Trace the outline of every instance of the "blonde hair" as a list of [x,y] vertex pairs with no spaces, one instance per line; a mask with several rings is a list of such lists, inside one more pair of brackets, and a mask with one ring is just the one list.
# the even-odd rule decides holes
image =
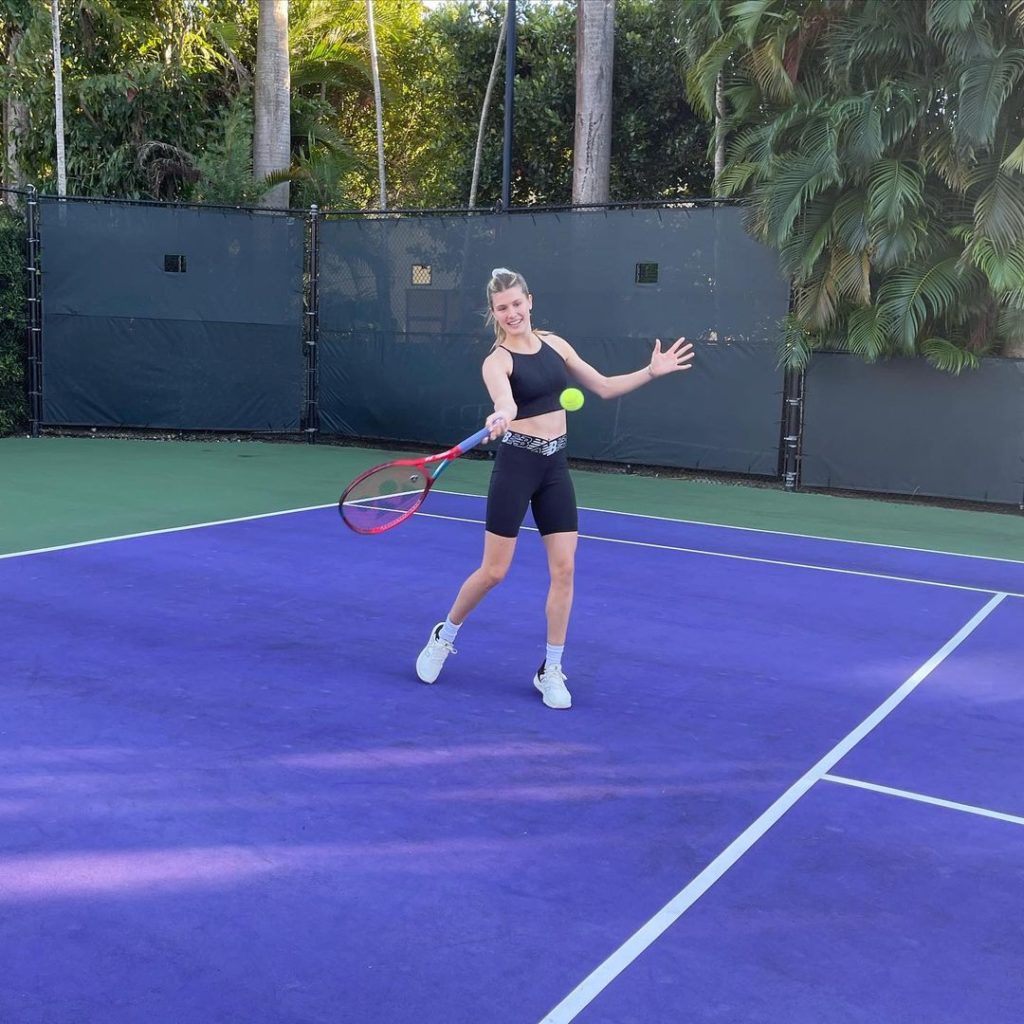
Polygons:
[[516,287],[521,288],[525,296],[530,296],[529,287],[525,279],[519,272],[502,267],[493,269],[486,288],[487,304],[486,322],[493,326],[495,334],[494,349],[503,342],[505,335],[504,329],[497,322],[493,313],[493,298],[494,294]]

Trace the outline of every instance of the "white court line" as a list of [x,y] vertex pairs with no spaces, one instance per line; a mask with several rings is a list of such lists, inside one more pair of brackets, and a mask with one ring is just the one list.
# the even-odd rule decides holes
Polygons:
[[[670,551],[770,565],[915,584],[986,594],[1001,594],[1005,597],[1024,598],[1024,593],[999,590],[992,587],[981,587],[857,570],[826,566],[695,548],[579,533],[581,539],[653,549]],[[468,523],[483,524],[484,520],[425,512],[421,510],[416,513],[417,517]],[[523,529],[536,532],[536,528],[523,526]]]
[[[1017,565],[1024,565],[1024,559],[1015,559],[996,556],[982,555],[886,543],[769,529],[663,516],[659,516],[609,509],[589,507],[580,505],[580,510],[665,522],[702,526],[721,529],[814,540],[832,543],[876,547],[910,552],[1007,563]],[[484,498],[483,495],[446,490],[436,492],[462,497]]]
[[783,794],[670,901],[602,963],[541,1020],[540,1024],[568,1024],[702,896],[818,782],[844,757],[894,710],[952,653],[961,645],[1007,596],[1001,593],[995,595],[948,641],[916,671],[885,701],[835,746]]
[[[581,539],[741,561],[922,585],[987,594],[1001,593],[1005,597],[1024,598],[1022,593],[908,577],[818,565],[701,549],[585,534],[580,533]],[[72,549],[191,530],[269,518],[335,507],[335,503],[326,504],[207,522],[71,543],[44,548],[0,554],[1,560]],[[480,525],[484,525],[484,519],[445,515],[421,511],[416,512],[416,518],[423,518]],[[535,527],[523,526],[524,531],[537,532]]]
[[35,549],[0,554],[0,560],[28,556],[141,538],[262,519],[335,507],[337,503],[333,502],[325,505],[317,505],[265,513],[158,529],[109,537],[94,539]]
[[889,787],[836,775],[826,774],[821,778],[826,781],[910,800],[1007,822],[1024,825],[1024,817],[1009,814],[975,806],[928,796],[918,793]]

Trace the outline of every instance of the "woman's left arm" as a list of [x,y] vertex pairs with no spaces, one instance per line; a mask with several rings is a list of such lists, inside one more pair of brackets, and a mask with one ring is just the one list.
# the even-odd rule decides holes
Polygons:
[[645,367],[632,373],[609,376],[602,374],[579,356],[570,344],[563,339],[557,338],[556,346],[562,353],[568,372],[577,382],[602,399],[615,398],[635,390],[658,377],[690,369],[695,355],[692,344],[681,337],[662,352],[660,339],[656,340],[649,364]]

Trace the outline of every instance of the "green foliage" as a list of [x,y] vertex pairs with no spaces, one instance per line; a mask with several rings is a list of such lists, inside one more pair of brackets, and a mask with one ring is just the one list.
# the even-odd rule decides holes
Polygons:
[[[249,169],[258,0],[77,0],[61,5],[68,187],[70,194],[242,204],[257,200],[271,182],[253,182]],[[390,206],[462,206],[468,199],[480,112],[505,0],[455,0],[429,9],[416,0],[374,0],[383,90],[388,197]],[[375,127],[365,0],[290,0],[292,166],[277,176],[292,181],[291,205],[376,207],[378,201]],[[625,200],[708,194],[707,127],[686,105],[679,56],[683,38],[676,31],[677,0],[617,0],[611,198]],[[570,200],[575,99],[575,7],[557,0],[519,0],[513,189],[514,203],[566,203]],[[0,99],[10,96],[25,106],[30,129],[20,141],[19,156],[23,179],[50,193],[55,190],[54,105],[49,6],[44,0],[0,0],[0,41],[6,60],[0,68]],[[478,203],[490,207],[500,194],[502,167],[503,74],[495,92],[486,129]]]
[[[463,206],[468,202],[480,112],[505,6],[501,0],[473,0],[435,8],[411,31],[380,33],[382,73],[389,91],[385,128],[391,206]],[[674,25],[675,0],[618,0],[616,15],[611,192],[612,199],[628,200],[708,194],[711,172],[705,154],[708,130],[686,104]],[[575,10],[571,4],[519,0],[518,8],[512,192],[514,204],[565,204],[571,200],[575,97]],[[349,193],[358,205],[376,205],[376,167],[370,98],[352,95],[342,112],[343,132],[362,162],[349,179]],[[504,99],[503,61],[486,124],[477,201],[483,208],[492,206],[501,194]],[[414,6],[391,0],[407,12]]]
[[1024,274],[1024,0],[929,0],[911,3],[876,0],[693,0],[680,11],[680,31],[686,38],[687,87],[693,107],[713,118],[716,83],[722,78],[726,100],[727,166],[717,184],[719,194],[747,199],[749,230],[778,251],[794,286],[795,308],[784,329],[781,354],[786,365],[803,366],[815,349],[839,348],[872,360],[898,355],[919,355],[951,373],[975,364],[979,356],[1024,344],[1019,306]]
[[616,23],[611,188],[612,199],[623,200],[704,196],[711,194],[712,168],[705,155],[711,133],[686,102],[685,82],[679,56],[682,47],[675,31],[678,5],[670,0],[618,0]]
[[[244,25],[252,17],[244,0],[212,0],[201,5],[174,0],[80,0],[75,4],[61,4],[65,128],[69,193],[140,198],[186,198],[197,177],[191,155],[205,148],[211,111],[224,107],[237,88],[236,72],[215,30],[221,21]],[[32,130],[22,142],[19,156],[27,178],[48,192],[55,188],[54,101],[48,4],[34,4],[14,66],[10,68],[3,87],[28,105]]]
[[256,202],[265,189],[253,180],[253,115],[251,95],[244,91],[234,98],[211,122],[208,145],[194,163],[200,175],[192,196],[196,201],[224,205],[244,205]]
[[26,234],[22,215],[0,204],[0,436],[24,428],[27,417],[27,407],[25,383],[26,345],[24,245]]

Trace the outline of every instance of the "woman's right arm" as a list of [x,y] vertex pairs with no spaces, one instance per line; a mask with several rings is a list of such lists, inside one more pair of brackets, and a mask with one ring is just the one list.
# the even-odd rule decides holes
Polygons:
[[517,407],[513,397],[509,377],[512,365],[511,357],[508,352],[499,348],[490,353],[484,361],[482,369],[483,379],[494,405],[494,412],[486,418],[485,424],[491,431],[491,440],[500,436],[517,416]]

